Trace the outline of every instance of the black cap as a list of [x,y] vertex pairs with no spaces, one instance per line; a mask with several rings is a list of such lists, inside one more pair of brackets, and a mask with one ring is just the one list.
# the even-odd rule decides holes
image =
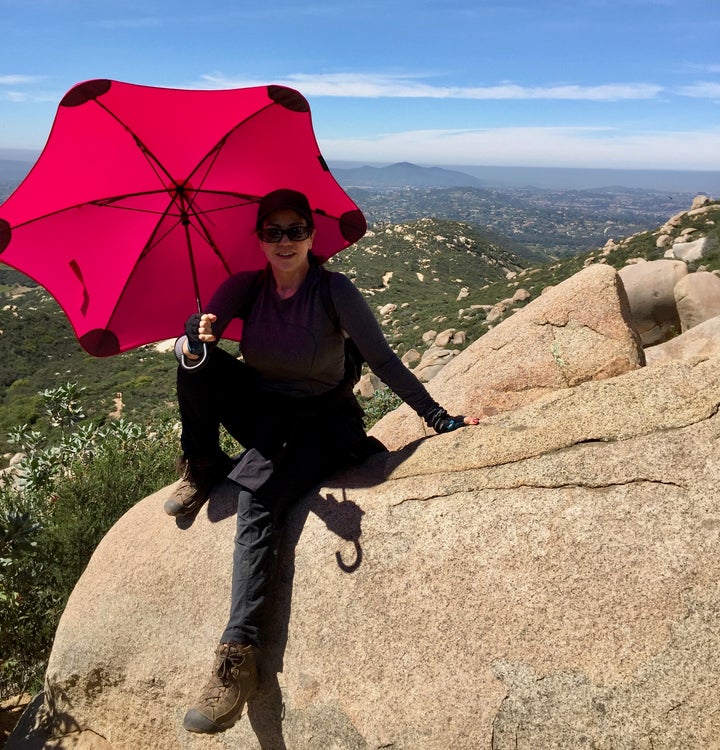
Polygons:
[[314,227],[313,215],[307,198],[303,193],[290,189],[279,189],[265,195],[260,201],[258,208],[256,224],[256,229],[259,230],[266,216],[275,211],[285,209],[290,209],[295,211],[306,219],[309,227]]

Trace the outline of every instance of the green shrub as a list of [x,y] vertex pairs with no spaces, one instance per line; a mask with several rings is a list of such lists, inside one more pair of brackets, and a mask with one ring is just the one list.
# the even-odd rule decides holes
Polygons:
[[368,399],[359,399],[362,406],[365,412],[366,420],[366,427],[369,429],[384,416],[398,407],[403,401],[393,392],[387,388],[382,388],[374,393],[372,397]]
[[47,558],[63,560],[64,564],[56,566],[53,574],[56,585],[66,599],[85,567],[95,547],[117,519],[136,503],[169,483],[175,478],[174,466],[177,450],[174,438],[168,434],[165,440],[149,436],[147,429],[136,430],[137,439],[127,440],[114,434],[90,462],[75,462],[67,479],[58,484],[53,500],[51,520],[42,539]]
[[13,435],[26,453],[15,478],[5,475],[0,485],[0,666],[0,699],[17,692],[39,690],[58,621],[70,594],[97,545],[117,519],[138,501],[174,480],[177,439],[169,422],[154,429],[121,420],[102,425],[78,425],[69,433],[67,423],[60,425],[56,408],[60,402],[67,408],[65,420],[81,416],[80,408],[62,398],[77,392],[64,386],[43,394],[47,416],[63,434],[62,438],[49,446],[43,434],[24,426],[15,430]]

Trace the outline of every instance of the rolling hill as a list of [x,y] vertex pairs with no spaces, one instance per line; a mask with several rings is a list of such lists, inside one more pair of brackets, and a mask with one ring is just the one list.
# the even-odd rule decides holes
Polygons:
[[[604,262],[619,268],[630,258],[659,258],[664,253],[656,245],[658,230],[644,231],[574,256],[543,263],[513,252],[496,236],[469,222],[427,218],[401,222],[374,222],[365,238],[333,258],[328,267],[345,272],[363,292],[393,347],[401,354],[411,347],[424,348],[422,336],[426,331],[453,328],[466,332],[468,344],[488,331],[487,308],[523,289],[535,299],[545,287],[564,280],[590,262]],[[174,415],[174,357],[151,346],[102,360],[90,357],[80,348],[66,319],[54,300],[15,271],[0,266],[0,332],[3,356],[0,360],[0,452],[10,450],[6,440],[7,430],[16,424],[37,422],[42,406],[37,392],[60,383],[77,382],[85,388],[85,411],[89,418],[104,419],[114,408],[114,399],[121,392],[126,416],[147,424],[160,415]],[[687,212],[677,224],[677,232],[695,226],[698,231],[720,234],[720,204],[713,204],[710,214],[696,217]],[[703,261],[708,270],[720,269],[720,258],[717,252]],[[236,345],[229,341],[228,348],[233,352]]]

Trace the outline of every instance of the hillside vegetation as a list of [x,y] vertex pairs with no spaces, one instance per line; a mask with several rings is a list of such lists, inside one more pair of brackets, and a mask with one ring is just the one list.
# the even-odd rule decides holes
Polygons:
[[[90,358],[80,347],[62,311],[49,295],[9,268],[0,272],[0,290],[3,300],[0,313],[4,357],[0,361],[0,452],[8,453],[7,432],[16,423],[41,424],[42,410],[38,391],[62,382],[77,382],[85,387],[84,402],[87,420],[104,419],[115,407],[115,398],[121,394],[124,416],[147,424],[159,416],[174,413],[174,374],[176,365],[173,354],[158,352],[152,345],[114,357]],[[492,296],[480,294],[482,289],[502,281],[509,272],[517,272],[528,263],[490,240],[476,227],[463,223],[422,220],[401,225],[375,225],[357,245],[336,256],[329,268],[347,273],[363,291],[379,318],[379,307],[392,302],[399,307],[386,335],[400,353],[409,346],[420,346],[422,332],[442,324],[444,328],[455,324],[460,310],[468,307],[467,327],[470,336],[483,334],[479,311],[470,312],[468,306],[457,299],[464,286],[475,291],[476,297],[492,301]],[[237,351],[237,345],[228,341],[224,345],[230,351]],[[177,321],[181,332],[184,321]]]
[[[600,248],[540,265],[507,249],[498,237],[471,223],[427,218],[395,224],[376,222],[361,241],[331,259],[329,268],[345,272],[362,290],[381,323],[392,346],[401,354],[411,347],[424,348],[422,336],[426,331],[453,328],[466,331],[468,344],[484,334],[489,327],[485,319],[488,307],[511,296],[520,288],[526,289],[534,299],[547,287],[568,278],[590,262],[605,262],[619,269],[632,258],[658,259],[665,253],[656,244],[660,229],[638,233]],[[0,326],[3,356],[0,360],[0,452],[7,454],[13,450],[6,437],[11,426],[43,422],[39,391],[66,382],[77,382],[85,388],[84,403],[87,420],[103,420],[115,410],[117,394],[121,394],[125,417],[147,424],[158,418],[174,416],[174,357],[151,346],[110,358],[91,358],[80,348],[63,313],[51,297],[16,272],[0,265]],[[690,228],[712,240],[714,249],[702,261],[702,268],[720,271],[720,203],[711,203],[704,213],[683,212],[673,232],[676,238]],[[236,344],[227,341],[226,348],[235,352]],[[395,306],[388,314],[386,305]]]
[[[490,287],[528,266],[528,261],[504,249],[500,243],[468,223],[423,219],[395,225],[376,224],[361,241],[331,259],[329,269],[342,271],[350,277],[365,295],[376,314],[385,324],[387,338],[400,354],[407,348],[422,346],[422,333],[440,326],[465,328],[471,340],[484,333],[482,309],[473,306],[492,304],[496,301]],[[390,321],[379,312],[387,305],[397,306]]]
[[97,420],[104,421],[115,408],[115,399],[121,392],[125,416],[148,425],[162,414],[167,415],[174,409],[173,389],[175,362],[171,355],[162,354],[149,347],[111,358],[99,359],[88,356],[80,347],[66,318],[55,301],[41,288],[10,283],[19,277],[13,272],[0,272],[0,294],[2,301],[0,312],[0,327],[3,356],[0,360],[0,450],[4,453],[14,448],[8,444],[8,432],[14,425],[27,424],[42,429],[43,409],[39,391],[68,382],[81,384],[85,390],[83,399],[87,421]]

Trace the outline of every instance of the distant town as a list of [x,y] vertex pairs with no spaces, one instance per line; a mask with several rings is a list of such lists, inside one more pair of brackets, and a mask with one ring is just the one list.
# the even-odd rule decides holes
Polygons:
[[[692,172],[518,168],[482,167],[449,169],[401,163],[380,167],[332,166],[333,173],[365,213],[370,223],[395,223],[420,218],[449,219],[473,223],[495,234],[511,248],[526,254],[538,252],[557,257],[575,254],[604,245],[608,239],[625,237],[657,226],[676,213],[687,209],[697,193],[720,194],[720,174],[713,172]],[[4,200],[22,179],[32,165],[31,161],[0,158],[0,201]]]

